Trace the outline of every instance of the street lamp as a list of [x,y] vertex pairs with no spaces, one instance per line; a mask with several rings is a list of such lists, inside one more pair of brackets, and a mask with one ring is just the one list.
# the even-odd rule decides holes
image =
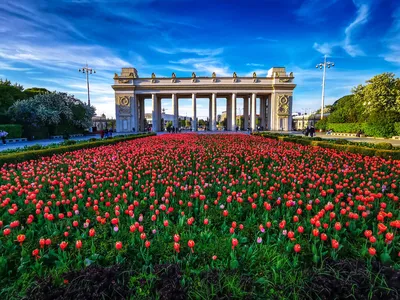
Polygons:
[[324,105],[325,89],[325,85],[326,71],[326,67],[328,67],[329,68],[334,66],[335,64],[332,62],[327,62],[326,59],[326,54],[324,57],[324,62],[316,65],[316,68],[323,69],[323,74],[322,91],[322,96],[321,113],[321,121],[323,118]]
[[87,90],[88,94],[88,104],[90,107],[90,100],[89,83],[89,74],[95,73],[97,72],[93,69],[88,67],[88,65],[86,62],[86,66],[81,69],[79,69],[79,72],[86,73]]

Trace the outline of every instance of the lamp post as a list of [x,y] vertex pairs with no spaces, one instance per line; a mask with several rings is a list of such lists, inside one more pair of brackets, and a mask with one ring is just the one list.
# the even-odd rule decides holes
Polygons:
[[322,91],[322,95],[321,112],[321,121],[323,118],[324,103],[325,91],[325,85],[326,71],[326,67],[328,67],[329,68],[334,66],[335,64],[332,62],[327,62],[326,59],[326,54],[324,57],[324,62],[316,65],[316,68],[323,69],[323,74]]
[[88,66],[87,62],[84,68],[80,69],[79,68],[79,72],[86,73],[87,90],[88,94],[88,104],[90,107],[90,100],[89,83],[89,74],[95,73],[97,72],[93,69],[88,67]]

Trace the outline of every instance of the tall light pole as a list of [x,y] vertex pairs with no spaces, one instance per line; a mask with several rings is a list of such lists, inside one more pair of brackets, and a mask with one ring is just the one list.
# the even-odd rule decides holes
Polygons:
[[326,59],[326,54],[324,57],[324,62],[316,65],[316,68],[322,69],[323,67],[323,74],[322,91],[322,95],[321,112],[321,121],[323,118],[324,105],[325,89],[325,85],[326,71],[326,67],[328,67],[329,68],[334,66],[335,64],[332,62],[327,62]]
[[95,73],[97,72],[93,69],[88,67],[88,66],[87,62],[84,68],[80,69],[79,68],[79,72],[86,73],[87,90],[88,96],[88,104],[90,107],[90,99],[89,82],[89,74]]

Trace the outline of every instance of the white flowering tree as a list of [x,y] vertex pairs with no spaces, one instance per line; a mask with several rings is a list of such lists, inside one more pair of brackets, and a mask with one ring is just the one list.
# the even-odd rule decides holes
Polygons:
[[92,118],[95,112],[95,108],[87,105],[73,96],[66,93],[54,92],[53,93],[41,94],[28,99],[15,102],[9,109],[8,113],[16,122],[35,127],[41,127],[62,126],[68,129],[68,126],[72,126],[76,128],[86,129],[90,127]]

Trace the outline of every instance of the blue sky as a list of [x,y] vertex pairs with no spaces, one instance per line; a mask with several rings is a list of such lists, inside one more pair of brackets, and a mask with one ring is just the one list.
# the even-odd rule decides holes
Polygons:
[[[314,66],[322,60],[325,53],[337,65],[327,73],[326,98],[327,105],[350,92],[351,88],[381,72],[394,72],[398,77],[400,69],[400,0],[248,0],[244,1],[234,0],[191,1],[179,0],[46,0],[0,0],[0,77],[19,82],[26,88],[34,86],[45,87],[50,90],[66,91],[86,101],[86,85],[84,75],[78,71],[86,62],[98,72],[91,77],[91,99],[99,114],[115,115],[114,96],[111,88],[113,74],[120,71],[121,67],[133,66],[137,69],[140,77],[147,77],[153,72],[160,76],[170,76],[173,71],[179,76],[187,76],[194,72],[199,76],[210,76],[214,71],[221,76],[236,72],[239,76],[250,75],[256,70],[258,76],[265,76],[269,68],[276,66],[284,66],[295,75],[294,111],[300,111],[318,109],[320,105],[322,72]],[[179,102],[181,115],[191,115],[191,105],[188,99]],[[201,99],[198,103],[198,116],[206,117],[208,113],[208,102]],[[218,113],[223,111],[225,102],[221,99],[218,103]],[[170,101],[162,100],[167,112],[171,111]],[[146,112],[150,112],[150,101],[146,105]]]

